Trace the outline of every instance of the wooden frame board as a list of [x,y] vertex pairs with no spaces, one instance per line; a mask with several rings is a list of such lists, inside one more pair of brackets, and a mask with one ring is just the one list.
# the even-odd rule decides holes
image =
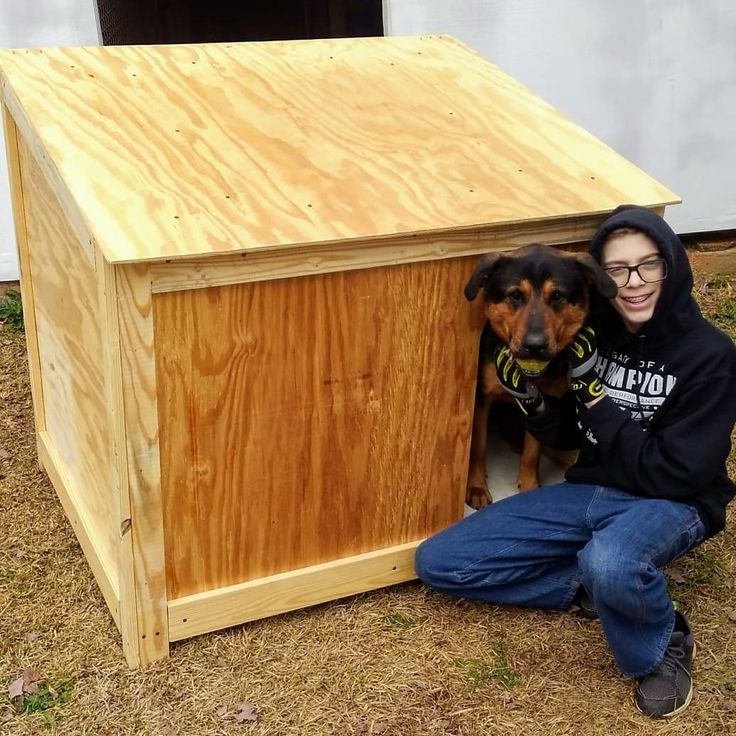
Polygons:
[[407,581],[416,577],[414,570],[414,553],[419,541],[406,544],[239,584],[176,599],[169,602],[170,639],[175,641],[231,626],[337,599],[354,594]]

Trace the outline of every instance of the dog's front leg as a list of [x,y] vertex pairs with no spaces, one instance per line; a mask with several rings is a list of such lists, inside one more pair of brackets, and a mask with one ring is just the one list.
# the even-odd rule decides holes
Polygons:
[[529,431],[524,432],[524,440],[522,453],[519,465],[519,470],[517,480],[517,486],[520,491],[526,491],[540,486],[538,470],[541,453],[541,444],[533,436]]
[[492,499],[487,483],[486,466],[488,435],[488,423],[490,406],[491,402],[484,398],[476,402],[472,430],[470,454],[470,462],[466,492],[466,502],[472,509],[479,509],[491,503]]

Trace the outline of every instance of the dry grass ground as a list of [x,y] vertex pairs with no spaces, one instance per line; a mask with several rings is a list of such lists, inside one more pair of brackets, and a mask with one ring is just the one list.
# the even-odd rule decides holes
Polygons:
[[[616,674],[598,624],[567,614],[504,608],[450,599],[412,583],[174,644],[171,658],[138,671],[128,671],[122,656],[119,636],[47,478],[37,468],[23,336],[6,330],[0,332],[0,734],[203,736],[212,734],[293,735],[478,736],[488,734],[562,735],[659,734],[736,734],[736,539],[732,532],[711,540],[668,571],[673,596],[690,615],[699,646],[695,669],[696,694],[691,706],[673,722],[653,722],[634,711],[631,683]],[[736,336],[736,278],[699,283],[698,293],[708,315]],[[32,669],[41,691],[25,703],[29,713],[16,714],[8,696],[8,685]],[[256,721],[245,720],[250,713],[241,703],[255,707]],[[730,527],[736,526],[736,509],[731,509]]]

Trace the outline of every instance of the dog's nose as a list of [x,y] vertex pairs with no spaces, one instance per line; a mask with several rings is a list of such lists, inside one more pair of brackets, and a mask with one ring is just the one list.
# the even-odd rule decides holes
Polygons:
[[538,332],[531,332],[526,335],[522,343],[522,349],[530,355],[534,355],[542,353],[546,351],[548,347],[548,342],[544,333]]

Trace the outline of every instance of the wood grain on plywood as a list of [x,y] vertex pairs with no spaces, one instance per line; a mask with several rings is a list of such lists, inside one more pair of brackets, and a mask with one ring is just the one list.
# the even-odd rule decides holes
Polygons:
[[425,537],[460,517],[473,406],[479,327],[475,312],[461,294],[476,259],[452,260],[162,294],[154,296],[164,520],[169,600],[183,596],[375,550]]
[[83,497],[85,490],[75,486],[72,477],[67,475],[48,433],[43,431],[39,433],[38,448],[41,462],[52,483],[96,580],[116,625],[121,629],[120,588],[116,568],[110,566],[101,544],[104,538],[99,535],[99,519],[89,515],[90,506]]
[[20,159],[30,270],[35,306],[34,311],[47,438],[57,457],[60,474],[68,479],[75,492],[73,499],[84,507],[78,511],[88,520],[103,563],[113,579],[117,579],[117,540],[114,527],[117,516],[117,500],[110,474],[108,413],[105,392],[103,341],[101,326],[104,310],[99,298],[95,271],[89,264],[63,214],[58,201],[24,142],[20,143]]
[[677,201],[676,196],[484,59],[453,39],[430,36],[414,38],[375,38],[188,46],[150,46],[6,51],[0,57],[6,96],[36,136],[39,148],[55,172],[61,200],[80,209],[68,218],[85,225],[110,262],[162,259],[346,241],[362,241],[403,234],[559,219],[610,211],[623,201],[655,206]]
[[[35,123],[31,121],[25,108],[19,102],[14,91],[2,74],[0,66],[0,95],[4,104],[11,114],[18,132],[40,169],[50,188],[54,193],[71,231],[75,234],[80,248],[90,265],[94,266],[96,252],[92,237],[83,216],[75,199],[75,195],[64,182],[56,161],[48,153],[41,138],[39,129]],[[69,141],[69,146],[73,145],[73,141]]]
[[23,178],[20,159],[20,147],[21,143],[17,127],[4,104],[2,110],[10,189],[12,200],[12,208],[14,227],[18,251],[18,261],[23,281],[21,292],[25,333],[29,365],[29,376],[33,400],[35,429],[37,433],[45,431],[46,425],[36,323],[34,296],[34,285],[32,280],[26,215],[23,196]]

